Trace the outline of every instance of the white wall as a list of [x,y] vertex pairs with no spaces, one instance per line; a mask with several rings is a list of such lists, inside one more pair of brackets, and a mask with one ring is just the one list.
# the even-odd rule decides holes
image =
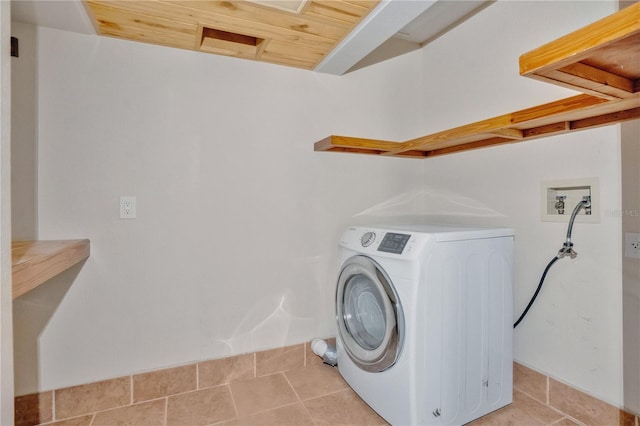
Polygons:
[[[149,369],[308,341],[315,336],[334,335],[333,303],[336,243],[346,224],[367,219],[354,215],[406,189],[421,187],[423,162],[313,152],[313,143],[333,133],[405,139],[419,121],[417,84],[420,76],[419,53],[342,78],[278,66],[41,28],[38,32],[39,117],[38,132],[39,235],[40,239],[91,238],[91,256],[84,266],[20,299],[17,303],[17,394],[93,381]],[[117,215],[120,195],[137,195],[137,220],[120,220]]]
[[11,172],[12,198],[11,202],[12,218],[12,240],[31,240],[36,239],[37,185],[37,143],[36,138],[37,128],[34,124],[37,120],[37,79],[35,26],[17,22],[12,22],[12,35],[19,39],[19,57],[11,57],[12,75],[12,87],[15,88],[12,93],[11,161],[12,165]]
[[13,410],[14,389],[13,370],[12,294],[11,275],[11,186],[10,182],[11,176],[10,152],[11,136],[11,65],[10,48],[11,26],[10,17],[11,6],[10,2],[0,2],[0,424],[5,425],[13,424],[14,415]]
[[[622,261],[623,287],[623,340],[624,406],[627,411],[640,415],[640,260],[635,258],[623,257]],[[622,238],[624,242],[626,232],[640,232],[640,146],[640,120],[634,121],[621,124],[621,150],[622,200],[620,212],[622,219]],[[629,0],[618,0],[619,8],[622,9],[636,3]],[[626,250],[622,247],[623,256]]]
[[[590,177],[598,177],[601,185],[601,224],[576,224],[572,237],[579,256],[575,260],[563,259],[554,266],[536,303],[526,318],[516,330],[514,353],[517,360],[618,406],[622,405],[622,365],[620,216],[605,214],[620,207],[620,139],[618,125],[594,130],[426,160],[425,182],[431,211],[437,214],[439,198],[433,194],[455,195],[486,206],[480,213],[462,205],[456,213],[469,215],[452,219],[466,222],[510,225],[516,230],[515,297],[516,318],[527,304],[547,263],[561,247],[566,234],[566,224],[541,222],[539,214],[539,187],[542,180]],[[422,135],[436,131],[573,95],[571,91],[518,76],[518,55],[616,11],[615,2],[507,2],[495,3],[461,26],[423,49],[425,110]]]
[[[312,142],[331,134],[402,140],[568,96],[573,92],[518,76],[517,57],[523,52],[615,11],[613,2],[499,2],[422,50],[339,78],[275,66],[44,29],[39,29],[39,238],[92,238],[92,256],[84,266],[17,303],[19,323],[26,329],[30,310],[40,309],[38,326],[24,333],[38,352],[37,378],[18,365],[18,393],[71,385],[158,367],[299,342],[332,333],[333,277],[336,240],[345,224],[424,215],[430,220],[509,225],[517,230],[515,308],[524,308],[544,267],[564,241],[565,225],[538,221],[539,186],[540,180],[597,176],[602,189],[601,212],[620,207],[620,139],[617,126],[422,161],[312,152]],[[615,404],[622,405],[620,217],[603,214],[600,225],[577,224],[573,233],[579,257],[556,264],[537,303],[515,334],[516,359]],[[138,196],[138,220],[125,222],[117,218],[119,195]]]
[[[624,406],[629,412],[640,413],[640,259],[623,257],[622,263],[623,287],[624,383]],[[640,120],[624,123],[621,128],[622,174],[622,200],[621,209],[613,212],[622,216],[622,241],[626,232],[640,233],[640,149]],[[624,257],[624,246],[622,252]]]

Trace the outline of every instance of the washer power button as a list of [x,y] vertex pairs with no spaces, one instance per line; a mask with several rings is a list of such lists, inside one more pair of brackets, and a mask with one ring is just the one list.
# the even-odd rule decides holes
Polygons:
[[373,232],[367,232],[361,236],[361,243],[363,247],[367,247],[371,245],[375,240],[375,233]]

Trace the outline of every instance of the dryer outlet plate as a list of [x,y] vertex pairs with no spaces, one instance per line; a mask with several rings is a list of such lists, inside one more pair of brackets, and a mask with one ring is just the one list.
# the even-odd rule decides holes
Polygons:
[[[546,222],[568,222],[575,207],[585,196],[591,196],[591,205],[590,214],[587,214],[583,208],[576,217],[575,222],[586,223],[600,223],[600,203],[599,180],[596,176],[591,178],[585,178],[543,181],[540,187],[540,211],[541,221]],[[563,213],[558,212],[556,208],[556,203],[559,197],[563,197],[565,207]]]

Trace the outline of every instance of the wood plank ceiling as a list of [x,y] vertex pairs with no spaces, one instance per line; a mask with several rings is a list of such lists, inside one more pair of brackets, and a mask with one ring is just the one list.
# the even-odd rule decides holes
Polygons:
[[378,5],[379,0],[303,0],[269,1],[137,0],[84,0],[98,34],[135,41],[261,61],[311,70]]

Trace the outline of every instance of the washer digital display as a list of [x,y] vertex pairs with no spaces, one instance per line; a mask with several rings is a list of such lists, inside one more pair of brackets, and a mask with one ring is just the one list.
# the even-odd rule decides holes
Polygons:
[[410,238],[410,234],[386,233],[383,239],[378,248],[378,252],[379,251],[397,254],[401,254]]

